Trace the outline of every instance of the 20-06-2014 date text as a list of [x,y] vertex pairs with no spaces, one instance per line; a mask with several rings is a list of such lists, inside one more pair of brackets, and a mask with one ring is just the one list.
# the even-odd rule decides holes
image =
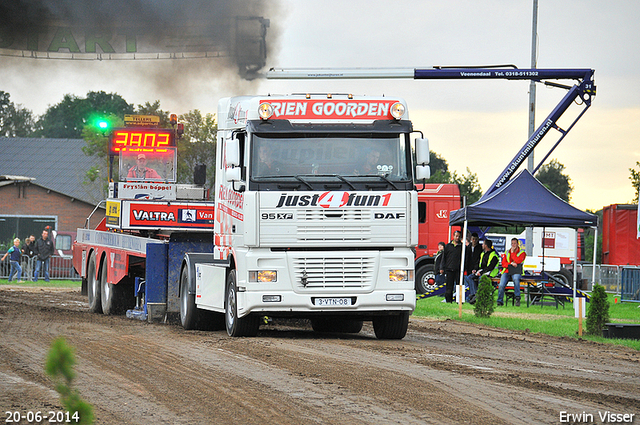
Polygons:
[[72,413],[67,411],[62,411],[60,410],[56,411],[50,410],[52,411],[29,411],[25,412],[15,411],[5,411],[5,423],[12,423],[16,424],[25,422],[31,424],[57,424],[68,423],[73,424],[79,422],[79,415],[77,411]]

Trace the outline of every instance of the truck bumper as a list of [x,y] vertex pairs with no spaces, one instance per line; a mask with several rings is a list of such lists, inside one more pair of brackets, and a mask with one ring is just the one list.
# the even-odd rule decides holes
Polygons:
[[[369,293],[344,293],[332,295],[326,293],[306,294],[296,293],[292,291],[248,292],[238,292],[238,313],[240,317],[253,313],[264,313],[264,315],[301,317],[322,314],[369,316],[383,315],[396,312],[405,311],[413,312],[415,308],[416,298],[415,290],[400,289],[396,290],[391,289],[374,291]],[[317,305],[317,299],[328,300],[335,300],[336,304],[331,306],[323,305]],[[352,305],[341,305],[347,298]]]

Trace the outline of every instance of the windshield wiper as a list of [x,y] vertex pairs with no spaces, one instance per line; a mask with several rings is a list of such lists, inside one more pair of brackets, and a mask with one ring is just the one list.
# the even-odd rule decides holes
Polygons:
[[384,175],[380,174],[364,174],[366,175],[361,175],[358,177],[377,177],[383,180],[390,185],[396,190],[399,190],[399,188],[390,180]]
[[352,190],[356,190],[356,187],[344,177],[342,175],[334,174],[313,174],[308,176],[319,177],[331,177],[336,178],[341,181],[347,184]]
[[307,186],[310,190],[313,190],[313,186],[305,180],[299,175],[293,176],[295,179],[301,182]]
[[303,179],[300,175],[273,175],[271,176],[263,176],[255,178],[252,178],[252,180],[260,182],[263,181],[277,181],[284,178],[291,178],[295,179],[299,181],[305,185],[311,190],[313,190],[313,186],[307,181]]
[[336,174],[337,175],[332,175],[348,185],[352,190],[356,190],[356,187],[344,177]]

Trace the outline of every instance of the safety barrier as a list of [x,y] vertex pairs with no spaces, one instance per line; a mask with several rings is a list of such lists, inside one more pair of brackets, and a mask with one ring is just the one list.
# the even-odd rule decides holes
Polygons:
[[621,293],[621,301],[625,301],[640,302],[640,267],[636,267],[624,266],[622,269],[621,284],[622,288]]
[[[610,293],[619,294],[621,293],[621,288],[620,284],[621,280],[621,272],[622,266],[614,265],[596,265],[595,283],[596,283],[604,287],[606,292]],[[582,278],[586,285],[583,285],[583,289],[590,292],[592,289],[593,264],[584,264],[578,266],[578,272],[582,271]]]
[[[76,280],[80,280],[79,275],[74,271],[72,259],[71,257],[50,256],[49,265],[49,273],[50,279]],[[22,280],[26,281],[30,281],[34,280],[34,275],[37,260],[36,257],[29,257],[23,255],[21,259],[22,275]],[[0,279],[8,279],[10,271],[10,265],[9,258],[8,258],[0,264]],[[45,276],[41,268],[40,273],[39,280],[43,280]]]

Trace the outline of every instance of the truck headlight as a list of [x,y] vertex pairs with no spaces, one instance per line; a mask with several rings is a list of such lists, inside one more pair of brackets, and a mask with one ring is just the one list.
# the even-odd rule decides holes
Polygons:
[[389,270],[389,281],[412,281],[413,279],[413,270],[396,269],[394,270]]
[[261,270],[257,271],[249,271],[249,282],[277,282],[277,271],[271,270]]
[[273,114],[274,113],[274,109],[272,105],[270,103],[264,102],[259,105],[258,112],[259,116],[262,120],[266,120],[270,118]]
[[390,111],[390,112],[394,119],[399,120],[404,116],[406,110],[405,106],[401,103],[400,102],[396,102],[391,106]]

